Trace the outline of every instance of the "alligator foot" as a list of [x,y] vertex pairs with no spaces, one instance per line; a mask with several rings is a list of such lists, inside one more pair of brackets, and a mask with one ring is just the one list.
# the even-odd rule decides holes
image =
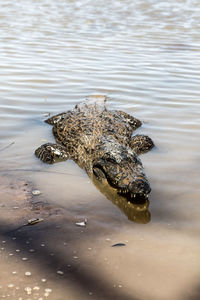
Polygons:
[[67,160],[69,157],[66,152],[65,147],[62,146],[62,145],[50,143],[47,143],[40,146],[40,147],[35,150],[35,155],[39,158],[44,162],[50,164],[51,164],[62,161]]
[[136,154],[140,154],[145,153],[152,149],[154,146],[154,144],[152,140],[148,136],[144,135],[136,135],[131,139],[130,144],[130,146]]
[[67,113],[63,112],[65,113],[60,113],[47,119],[46,121],[45,119],[45,122],[51,125],[55,125],[56,124],[66,117]]
[[125,112],[119,110],[115,110],[117,111],[114,111],[114,115],[115,117],[119,117],[123,120],[122,121],[124,120],[130,125],[133,130],[137,129],[139,127],[142,125],[142,122],[134,117]]

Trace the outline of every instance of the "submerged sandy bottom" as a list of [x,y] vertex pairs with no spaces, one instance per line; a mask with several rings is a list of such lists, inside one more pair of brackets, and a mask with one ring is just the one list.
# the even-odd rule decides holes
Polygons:
[[[96,191],[95,210],[92,204],[96,190],[88,181],[87,177],[80,178],[80,190],[76,193],[81,193],[81,187],[88,183],[88,195],[85,199],[77,194],[73,202],[72,209],[67,209],[67,200],[64,206],[61,200],[57,205],[48,200],[49,194],[53,192],[49,186],[48,191],[42,190],[40,195],[32,196],[31,191],[39,187],[29,181],[6,176],[0,176],[0,194],[1,204],[0,217],[1,221],[0,248],[1,271],[0,276],[0,297],[8,299],[81,299],[145,299],[199,299],[199,292],[200,262],[199,258],[200,248],[200,242],[194,232],[190,234],[189,230],[181,230],[170,224],[165,226],[158,224],[141,225],[127,221],[119,222],[115,213],[109,212],[109,208],[114,206],[106,199]],[[25,226],[17,230],[17,228],[26,223],[29,218],[39,217],[45,220],[33,226]],[[76,222],[84,220],[86,217],[88,221],[86,227],[76,227]],[[108,208],[108,216],[101,212],[102,201]],[[81,207],[82,200],[87,208],[76,211],[76,205]],[[126,246],[111,247],[117,243],[122,243]],[[39,174],[41,187],[44,182]],[[47,178],[51,183],[51,177]],[[62,190],[60,194],[62,199]],[[89,196],[93,193],[93,197]]]

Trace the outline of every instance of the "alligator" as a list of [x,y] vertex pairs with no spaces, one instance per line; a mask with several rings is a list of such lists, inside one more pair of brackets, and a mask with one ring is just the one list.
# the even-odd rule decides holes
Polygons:
[[74,160],[83,170],[84,168],[91,179],[95,178],[100,181],[106,180],[110,186],[114,188],[118,194],[123,196],[130,202],[140,203],[145,202],[151,190],[150,185],[144,171],[139,155],[148,151],[154,147],[154,143],[148,136],[139,134],[132,136],[134,130],[141,126],[142,122],[129,114],[120,110],[108,110],[106,103],[106,96],[100,97],[92,97],[75,106],[75,108],[69,111],[61,113],[47,119],[45,122],[53,126],[53,134],[57,143],[47,143],[40,146],[35,152],[36,156],[46,163],[51,164],[69,159]]

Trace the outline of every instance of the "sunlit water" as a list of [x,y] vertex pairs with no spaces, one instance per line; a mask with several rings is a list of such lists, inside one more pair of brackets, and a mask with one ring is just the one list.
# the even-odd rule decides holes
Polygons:
[[[196,0],[157,1],[151,0],[122,1],[118,0],[104,1],[79,0],[14,1],[8,0],[0,4],[0,137],[1,171],[3,175],[18,177],[28,180],[43,192],[41,200],[63,208],[73,218],[89,218],[94,227],[90,236],[80,241],[80,245],[88,244],[91,239],[101,250],[95,261],[93,256],[85,258],[109,279],[113,276],[115,282],[111,284],[116,294],[116,289],[121,291],[125,285],[127,295],[141,299],[198,299],[198,289],[200,282],[199,236],[200,224],[199,216],[200,210],[199,164],[200,156],[199,130],[200,114],[200,42],[199,38],[200,24],[200,2]],[[147,134],[153,139],[156,145],[155,149],[141,157],[152,188],[150,203],[151,222],[145,225],[137,224],[131,221],[111,202],[95,188],[83,171],[70,161],[47,167],[34,157],[34,150],[45,141],[54,141],[51,131],[51,127],[43,122],[48,114],[54,114],[71,109],[88,96],[93,94],[107,95],[109,108],[126,111],[143,121],[143,126],[136,132]],[[106,229],[116,242],[129,240],[129,246],[113,254],[113,248],[106,249],[104,231]],[[107,257],[112,258],[109,266],[105,268],[101,263]],[[57,295],[51,299],[64,299]]]

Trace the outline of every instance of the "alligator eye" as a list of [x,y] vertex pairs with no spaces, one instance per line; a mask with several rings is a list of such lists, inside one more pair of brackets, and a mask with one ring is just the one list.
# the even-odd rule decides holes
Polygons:
[[106,177],[103,167],[99,165],[94,165],[93,168],[93,174],[99,179],[106,179]]
[[104,158],[107,163],[117,164],[116,163],[116,158],[112,156],[109,156]]

